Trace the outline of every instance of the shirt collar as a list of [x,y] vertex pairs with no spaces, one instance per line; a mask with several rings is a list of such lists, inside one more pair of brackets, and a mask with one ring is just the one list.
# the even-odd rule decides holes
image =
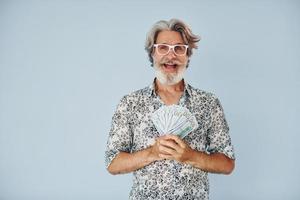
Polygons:
[[[152,83],[152,84],[149,85],[148,90],[147,92],[149,96],[155,95],[153,96],[156,96],[157,95],[155,91],[155,79],[156,79],[155,77]],[[184,83],[184,93],[188,93],[186,94],[191,95],[191,89],[189,84],[183,79]]]

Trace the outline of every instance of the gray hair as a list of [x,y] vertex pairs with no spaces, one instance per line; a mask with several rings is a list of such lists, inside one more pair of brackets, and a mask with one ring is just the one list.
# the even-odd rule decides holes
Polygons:
[[198,47],[196,43],[200,41],[200,36],[194,35],[188,25],[181,21],[177,19],[172,19],[168,21],[162,20],[161,20],[155,23],[152,27],[148,33],[146,38],[145,49],[147,51],[151,65],[152,67],[153,65],[153,57],[152,59],[153,46],[155,43],[159,32],[164,31],[166,30],[179,32],[183,39],[185,43],[189,46],[187,51],[187,55],[189,58],[192,54],[192,50],[197,48]]

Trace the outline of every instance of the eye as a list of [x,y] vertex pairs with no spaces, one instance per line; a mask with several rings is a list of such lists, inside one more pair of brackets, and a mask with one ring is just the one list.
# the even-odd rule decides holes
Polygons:
[[160,45],[158,46],[159,50],[164,51],[168,51],[169,49],[170,48],[166,45]]
[[161,44],[160,43],[157,47],[158,52],[161,54],[165,54],[169,52],[169,46],[167,45]]
[[187,47],[183,45],[176,45],[174,48],[175,53],[180,54],[178,55],[182,55],[186,53],[186,51]]

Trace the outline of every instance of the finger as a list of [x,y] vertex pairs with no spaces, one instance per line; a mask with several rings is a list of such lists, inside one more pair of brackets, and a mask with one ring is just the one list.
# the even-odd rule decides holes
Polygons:
[[155,143],[158,147],[160,144],[162,139],[160,138],[156,138],[156,143]]
[[173,155],[178,152],[175,151],[177,150],[175,150],[171,148],[170,148],[160,145],[159,148],[159,152],[162,153],[166,154]]
[[173,135],[169,134],[171,135],[166,135],[164,139],[171,139],[175,141],[180,147],[184,148],[186,145],[186,144],[181,138],[176,135]]
[[177,151],[180,147],[177,143],[174,142],[174,140],[169,140],[171,139],[167,140],[162,140],[161,139],[160,144],[166,147],[172,148],[173,149]]
[[162,140],[170,139],[170,136],[173,136],[170,134],[166,134],[162,136],[157,139]]

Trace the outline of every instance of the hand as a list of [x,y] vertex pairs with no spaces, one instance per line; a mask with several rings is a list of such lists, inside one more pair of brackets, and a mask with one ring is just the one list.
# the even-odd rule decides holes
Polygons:
[[159,144],[158,140],[160,139],[156,139],[155,143],[149,147],[148,152],[149,150],[149,156],[148,156],[150,160],[150,162],[156,161],[158,160],[162,160],[165,158],[161,158],[159,155],[160,151],[159,153]]
[[159,152],[159,157],[165,159],[177,160],[178,161],[182,163],[183,163],[189,160],[189,158],[191,158],[194,152],[194,150],[188,145],[179,137],[175,135],[166,135],[157,139],[157,144]]

